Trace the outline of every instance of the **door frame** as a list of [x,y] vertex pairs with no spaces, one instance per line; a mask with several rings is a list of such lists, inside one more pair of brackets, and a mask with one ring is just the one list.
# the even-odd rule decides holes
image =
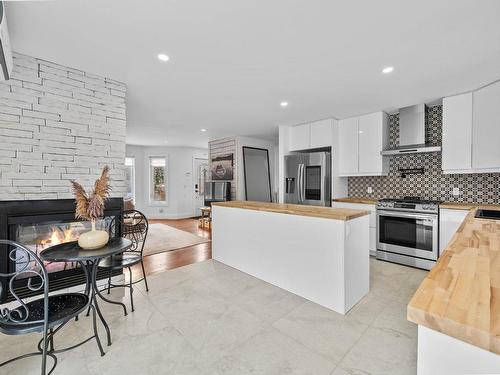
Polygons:
[[197,214],[196,200],[195,195],[194,186],[196,182],[195,182],[194,178],[196,173],[197,173],[196,168],[196,160],[206,160],[208,166],[208,153],[206,154],[197,154],[193,155],[192,160],[192,174],[191,172],[192,179],[191,183],[192,195],[192,211],[194,216],[198,215]]

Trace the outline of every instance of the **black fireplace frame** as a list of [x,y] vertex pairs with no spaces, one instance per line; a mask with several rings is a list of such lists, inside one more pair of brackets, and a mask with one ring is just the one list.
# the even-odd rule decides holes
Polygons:
[[[75,204],[74,199],[57,199],[53,200],[0,201],[0,239],[15,240],[13,229],[16,224],[36,224],[50,221],[75,222]],[[86,283],[85,274],[81,268],[72,268],[70,269],[49,274],[49,291],[54,291]],[[121,217],[123,213],[123,198],[111,198],[106,201],[104,215],[106,217]],[[10,273],[14,262],[9,259],[7,245],[0,245],[0,273]],[[14,288],[19,297],[24,298],[39,294],[27,288],[27,280],[15,280]],[[2,295],[0,295],[0,304],[14,300],[8,288],[8,278],[0,276],[0,282],[2,286]],[[97,279],[109,278],[109,271],[98,270]],[[117,237],[122,235],[120,225],[116,225],[114,232]],[[123,270],[112,271],[112,276],[121,275]],[[114,224],[122,221],[114,220]]]

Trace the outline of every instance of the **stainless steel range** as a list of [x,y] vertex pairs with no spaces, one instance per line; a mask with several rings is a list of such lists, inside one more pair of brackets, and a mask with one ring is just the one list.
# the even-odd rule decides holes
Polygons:
[[439,255],[439,202],[424,200],[414,197],[406,197],[402,199],[381,199],[377,205],[377,259],[385,260],[393,262],[430,270],[434,265]]

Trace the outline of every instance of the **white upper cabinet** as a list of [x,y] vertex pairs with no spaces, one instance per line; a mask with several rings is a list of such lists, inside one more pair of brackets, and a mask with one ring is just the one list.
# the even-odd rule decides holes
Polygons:
[[472,93],[467,93],[443,99],[443,117],[442,140],[442,167],[443,171],[451,173],[461,170],[466,170],[472,167],[472,106]]
[[377,112],[375,113],[339,121],[339,174],[342,176],[354,176],[358,175],[369,176],[383,175],[388,173],[388,161],[381,156],[381,151],[387,147],[388,141],[388,129],[389,123],[387,114],[383,112]]
[[289,138],[289,151],[305,150],[310,148],[310,124],[301,125],[290,127]]
[[472,146],[472,167],[475,169],[500,169],[500,82],[497,82],[478,90],[473,93],[473,126],[472,137],[473,141]]
[[324,119],[326,120],[317,121],[310,124],[310,148],[315,148],[332,147],[332,123],[333,123],[331,119]]
[[377,112],[375,113],[359,117],[359,172],[363,174],[382,174],[386,172],[384,164],[384,159],[380,152],[387,147],[388,141],[388,116],[383,112]]
[[339,121],[339,136],[338,140],[339,154],[339,175],[346,175],[357,174],[359,170],[358,140],[358,133],[359,117],[345,119]]
[[465,173],[500,172],[500,149],[499,145],[500,133],[500,82],[495,82],[476,91],[443,99],[443,133],[442,156],[442,168],[444,173]]
[[326,119],[311,123],[290,127],[289,138],[289,151],[296,151],[328,147],[332,147],[332,129],[333,123],[332,119]]

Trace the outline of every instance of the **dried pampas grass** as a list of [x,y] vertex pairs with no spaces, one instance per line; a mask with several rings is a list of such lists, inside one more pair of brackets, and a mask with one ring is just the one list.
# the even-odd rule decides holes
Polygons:
[[92,221],[103,216],[105,203],[110,191],[109,180],[109,167],[105,166],[101,174],[100,178],[96,180],[95,185],[89,197],[82,185],[72,179],[71,182],[76,201],[76,205],[75,218]]

